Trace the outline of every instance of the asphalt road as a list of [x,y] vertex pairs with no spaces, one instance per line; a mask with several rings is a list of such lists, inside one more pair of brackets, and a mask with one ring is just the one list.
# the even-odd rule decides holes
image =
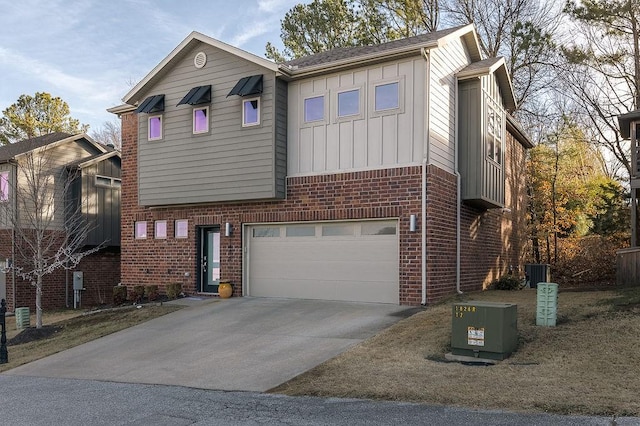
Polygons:
[[69,425],[151,425],[155,426],[212,425],[430,425],[474,426],[478,425],[543,426],[640,425],[640,418],[613,419],[604,417],[559,416],[546,414],[522,414],[497,411],[483,411],[405,403],[332,398],[292,397],[251,392],[230,392],[161,385],[147,385],[71,379],[14,376],[0,374],[0,424],[40,426]]

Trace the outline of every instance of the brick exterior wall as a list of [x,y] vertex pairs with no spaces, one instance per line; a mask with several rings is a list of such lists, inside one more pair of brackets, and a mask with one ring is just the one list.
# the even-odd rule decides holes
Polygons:
[[[68,271],[59,269],[44,277],[42,304],[42,309],[59,309],[67,307],[73,307],[73,271],[83,271],[84,286],[86,290],[82,292],[81,307],[93,306],[112,303],[113,287],[120,282],[120,252],[101,251],[85,257],[76,268]],[[14,286],[12,274],[9,270],[5,277],[7,307],[8,311],[13,311],[15,307],[29,307],[34,310],[36,293],[35,288],[31,283],[15,276],[15,306],[14,302]],[[11,259],[11,237],[10,232],[2,231],[0,235],[0,259]]]
[[[162,293],[168,283],[181,283],[187,293],[197,292],[198,261],[197,248],[197,227],[217,225],[223,229],[226,222],[232,223],[233,231],[230,237],[221,236],[221,279],[235,283],[233,295],[242,296],[242,224],[255,223],[343,220],[350,219],[399,218],[399,301],[405,305],[419,305],[421,301],[421,183],[421,166],[415,166],[390,169],[287,178],[287,199],[279,201],[217,204],[179,207],[146,208],[138,205],[137,188],[137,116],[132,113],[122,115],[122,283],[130,288],[136,285],[158,285]],[[456,258],[456,177],[434,166],[427,166],[427,303],[433,303],[455,292]],[[493,211],[481,212],[462,206],[462,289],[466,291],[480,289],[491,279],[501,274],[511,264],[519,264],[519,258],[514,254],[520,246],[512,242],[509,232],[512,216]],[[189,238],[174,239],[174,221],[178,219],[189,220]],[[167,220],[167,239],[154,239],[154,225],[155,220]],[[134,239],[134,225],[136,221],[147,221],[147,239]],[[418,232],[408,232],[411,214],[418,216]]]

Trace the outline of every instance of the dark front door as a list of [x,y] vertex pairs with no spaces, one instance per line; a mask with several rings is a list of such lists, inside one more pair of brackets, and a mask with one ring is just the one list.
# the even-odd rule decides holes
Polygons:
[[220,280],[220,227],[202,227],[199,234],[200,248],[200,291],[207,293],[218,293],[218,287]]

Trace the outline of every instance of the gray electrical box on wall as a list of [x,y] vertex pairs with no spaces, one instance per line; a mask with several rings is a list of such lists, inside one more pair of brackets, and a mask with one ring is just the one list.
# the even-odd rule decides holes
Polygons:
[[471,301],[453,304],[452,317],[452,335],[451,340],[452,354],[458,355],[497,360],[505,359],[516,349],[518,341],[517,322],[517,305],[508,303],[476,302]]
[[73,273],[73,289],[76,290],[84,290],[83,273],[82,271],[76,271],[74,272]]

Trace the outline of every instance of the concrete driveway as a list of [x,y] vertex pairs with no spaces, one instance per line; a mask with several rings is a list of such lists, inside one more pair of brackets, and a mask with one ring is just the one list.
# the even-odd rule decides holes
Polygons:
[[302,373],[395,323],[412,310],[394,305],[264,298],[234,298],[224,300],[214,299],[206,300],[184,299],[180,302],[191,305],[179,311],[11,370],[3,374],[47,377],[85,379],[133,383],[178,385],[204,389],[265,391]]

